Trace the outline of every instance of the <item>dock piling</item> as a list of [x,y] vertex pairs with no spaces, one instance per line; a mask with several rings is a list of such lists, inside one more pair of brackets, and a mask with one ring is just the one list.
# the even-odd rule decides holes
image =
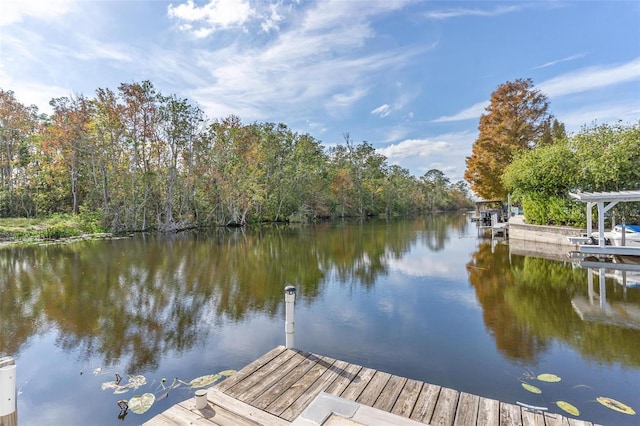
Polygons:
[[287,348],[294,348],[294,309],[296,293],[296,288],[293,286],[286,286],[285,289],[285,346]]
[[10,426],[17,425],[17,412],[16,389],[16,365],[14,359],[8,356],[0,358],[0,426]]

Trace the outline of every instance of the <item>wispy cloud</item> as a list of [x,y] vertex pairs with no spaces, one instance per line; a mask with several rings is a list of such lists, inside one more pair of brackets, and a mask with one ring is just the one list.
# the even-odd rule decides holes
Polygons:
[[2,6],[2,13],[0,13],[0,26],[15,24],[20,22],[26,18],[33,18],[41,20],[51,20],[67,14],[72,11],[76,0],[23,0],[19,1],[16,0],[12,1],[4,1],[0,2]]
[[[640,81],[640,58],[623,64],[608,66],[601,66],[584,68],[579,70],[561,75],[538,84],[536,88],[549,97],[556,97],[585,92],[596,89],[634,81]],[[435,123],[459,121],[478,118],[485,112],[485,108],[489,105],[489,101],[484,101],[475,104],[451,116],[442,116],[431,121]]]
[[620,65],[606,66],[600,66],[584,68],[570,73],[564,74],[541,83],[536,87],[550,97],[579,93],[632,81],[640,81],[640,57],[632,61]]
[[592,105],[582,108],[574,109],[565,114],[559,113],[558,117],[565,125],[567,130],[571,132],[579,131],[582,126],[589,126],[595,123],[601,124],[604,123],[611,123],[620,120],[626,124],[637,123],[640,118],[640,102],[624,102],[615,104],[609,103]]
[[433,120],[434,123],[449,122],[459,121],[472,119],[476,119],[482,115],[485,111],[486,107],[489,105],[489,101],[484,101],[475,104],[472,106],[463,110],[456,114],[449,116],[442,116]]
[[564,58],[548,62],[538,66],[537,66],[532,69],[540,69],[552,66],[561,63],[575,60],[586,56],[586,54],[582,53],[580,54],[572,55]]
[[425,13],[424,15],[427,19],[442,20],[468,16],[491,17],[520,11],[528,7],[526,3],[522,4],[496,7],[492,9],[466,8],[454,8],[432,11]]
[[[375,2],[362,13],[355,13],[360,6],[353,2],[338,1],[330,5],[323,3],[302,11],[297,21],[291,23],[265,44],[258,46],[237,42],[217,50],[200,50],[195,53],[197,67],[209,74],[207,84],[192,88],[190,94],[214,116],[224,116],[230,114],[249,113],[248,119],[261,119],[277,111],[291,121],[320,108],[334,115],[341,114],[354,103],[362,99],[384,74],[405,67],[419,54],[431,46],[381,50],[368,50],[364,48],[367,43],[375,34],[370,22],[376,12],[381,14],[398,7],[402,3],[390,2]],[[305,113],[301,110],[300,105],[305,105]]]
[[386,117],[389,115],[390,111],[390,107],[388,104],[384,104],[380,106],[371,111],[371,115],[376,115],[382,118]]

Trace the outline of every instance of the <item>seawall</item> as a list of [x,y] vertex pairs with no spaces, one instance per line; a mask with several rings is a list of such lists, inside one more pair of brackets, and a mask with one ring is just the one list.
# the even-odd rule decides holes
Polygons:
[[578,237],[586,233],[586,229],[564,226],[533,225],[525,223],[522,214],[509,218],[509,242],[510,250],[513,254],[545,258],[555,260],[564,260],[569,261],[569,252],[577,250],[577,245],[570,243],[567,237]]

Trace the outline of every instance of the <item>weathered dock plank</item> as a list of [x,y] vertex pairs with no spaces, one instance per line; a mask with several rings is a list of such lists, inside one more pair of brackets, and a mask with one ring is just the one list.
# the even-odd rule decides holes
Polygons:
[[414,409],[417,400],[423,385],[423,383],[416,380],[408,379],[400,393],[391,411],[394,414],[409,418]]
[[326,392],[338,396],[340,396],[344,391],[358,376],[363,367],[353,364],[349,364],[343,371],[339,376],[325,391]]
[[217,386],[219,389],[224,391],[230,388],[240,381],[252,374],[256,370],[283,353],[289,354],[289,351],[285,351],[284,346],[280,346],[273,349],[244,367],[242,370],[227,378]]
[[456,410],[460,393],[450,388],[441,388],[441,389],[430,424],[438,426],[450,425],[454,424]]
[[441,388],[440,386],[433,385],[425,383],[423,386],[413,411],[410,416],[410,418],[427,424],[431,421],[439,395]]
[[337,360],[312,384],[286,409],[279,416],[289,421],[293,421],[313,400],[320,392],[326,392],[326,390],[340,375],[347,374],[345,370],[350,364]]
[[[325,417],[347,424],[332,414],[331,408],[349,407],[353,422],[369,426],[381,424],[390,425],[426,424],[450,426],[594,426],[589,422],[568,418],[558,414],[537,411],[518,405],[498,401],[411,379],[302,351],[277,347],[249,364],[234,375],[207,391],[208,406],[201,410],[195,409],[195,399],[191,398],[174,406],[147,422],[146,426],[175,426],[188,425],[211,426],[275,426],[321,424],[310,420],[307,413],[319,414],[315,410],[328,410]],[[326,411],[320,411],[321,419]]]
[[376,371],[373,376],[359,396],[357,397],[356,402],[369,406],[373,406],[385,387],[391,377],[389,373],[382,372],[380,371]]
[[479,396],[470,394],[463,391],[460,395],[455,416],[454,426],[475,426],[477,423],[478,414],[480,398]]
[[357,375],[340,395],[342,398],[354,401],[359,397],[375,374],[376,370],[368,368],[363,367],[358,373]]
[[311,385],[325,373],[329,369],[335,360],[325,359],[318,359],[312,367],[287,389],[283,392],[267,406],[266,411],[275,415],[280,415],[296,401],[303,393],[307,392]]
[[499,401],[486,398],[480,397],[477,422],[478,425],[494,426],[498,426],[500,423],[500,414]]
[[392,375],[379,396],[375,402],[373,407],[383,411],[391,412],[401,392],[408,380],[408,379],[398,376]]
[[288,351],[281,354],[266,364],[261,368],[255,370],[241,381],[237,383],[232,387],[227,389],[226,393],[242,401],[250,401],[258,397],[267,388],[284,376],[307,357],[294,351]]
[[317,364],[318,356],[309,353],[306,358],[293,369],[267,389],[257,398],[251,402],[252,405],[266,411],[267,407],[286,391],[295,383],[311,370],[313,366]]
[[522,412],[521,407],[516,405],[502,402],[500,402],[500,425],[506,424],[516,426],[522,426]]
[[528,409],[522,409],[521,412],[522,416],[522,420],[523,426],[545,426],[544,414],[539,412],[535,412]]
[[289,425],[289,422],[246,403],[229,396],[219,389],[213,386],[213,388],[208,389],[207,399],[217,406],[222,406],[230,412],[242,415],[246,419],[253,421],[257,424],[263,426],[285,426]]

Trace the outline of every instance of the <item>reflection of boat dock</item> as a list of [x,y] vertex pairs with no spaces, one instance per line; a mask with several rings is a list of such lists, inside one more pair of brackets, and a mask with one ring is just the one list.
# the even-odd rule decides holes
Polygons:
[[[607,301],[605,280],[612,277],[623,287],[625,294],[628,287],[640,284],[640,265],[636,264],[595,261],[580,261],[580,266],[588,268],[590,272],[588,276],[588,297],[576,296],[572,299],[572,305],[577,314],[585,321],[614,325],[619,327],[640,329],[640,306],[636,303],[632,303],[624,301]],[[594,283],[594,275],[599,278],[599,287],[597,292]]]
[[328,425],[340,426],[391,425],[403,426],[423,424],[444,425],[591,425],[592,423],[566,418],[560,415],[531,410],[522,406],[506,403],[402,377],[299,350],[277,347],[249,364],[234,375],[208,390],[206,408],[196,409],[195,397],[174,406],[150,420],[144,425],[179,425],[188,424],[211,425]]

